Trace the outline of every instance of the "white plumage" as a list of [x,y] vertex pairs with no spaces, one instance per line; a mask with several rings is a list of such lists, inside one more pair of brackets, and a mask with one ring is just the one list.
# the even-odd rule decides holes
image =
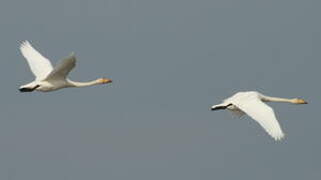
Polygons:
[[212,110],[227,109],[239,115],[246,114],[252,118],[260,124],[266,131],[266,132],[276,140],[281,140],[284,136],[284,134],[272,108],[263,102],[286,102],[296,104],[307,104],[307,102],[302,99],[297,98],[289,99],[272,97],[266,96],[254,91],[250,91],[248,92],[239,92],[231,97],[224,100],[222,104],[215,105],[211,107]]
[[32,72],[35,76],[35,80],[32,82],[22,86],[18,89],[22,92],[30,92],[35,90],[44,92],[57,90],[62,88],[73,87],[80,87],[91,86],[93,85],[110,83],[113,81],[110,79],[104,78],[100,78],[96,80],[87,82],[77,82],[69,80],[67,76],[71,70],[75,67],[76,63],[76,58],[73,53],[68,57],[64,59],[54,68],[53,67],[48,59],[42,55],[36,50],[34,49],[28,41],[24,41],[20,47],[21,52],[27,61]]
[[46,78],[49,73],[53,70],[53,67],[49,60],[43,56],[31,46],[31,45],[28,41],[24,41],[21,45],[20,48],[21,52],[27,61],[32,72],[35,76],[37,81],[38,80],[42,80]]

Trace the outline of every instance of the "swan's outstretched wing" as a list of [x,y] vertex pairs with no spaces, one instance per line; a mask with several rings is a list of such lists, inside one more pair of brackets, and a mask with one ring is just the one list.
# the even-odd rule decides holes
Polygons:
[[51,72],[53,68],[49,60],[43,56],[36,50],[34,49],[28,41],[23,41],[20,47],[21,52],[27,61],[29,65],[31,70],[35,76],[36,78],[36,80],[41,80],[45,79],[47,75]]
[[48,76],[46,79],[47,80],[52,80],[65,79],[71,70],[75,67],[76,63],[76,58],[73,52],[70,56],[62,60],[61,61]]
[[241,100],[235,101],[232,103],[236,106],[259,123],[266,131],[268,134],[272,136],[275,140],[279,140],[283,138],[285,136],[284,135],[280,126],[275,116],[273,109],[264,103],[256,96],[251,96],[249,97]]

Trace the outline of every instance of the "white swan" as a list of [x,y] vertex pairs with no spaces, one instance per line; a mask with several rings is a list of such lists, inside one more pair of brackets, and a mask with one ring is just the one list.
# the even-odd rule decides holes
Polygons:
[[18,89],[22,92],[30,92],[35,90],[45,92],[57,90],[62,88],[73,87],[83,87],[96,85],[101,84],[111,83],[112,81],[111,79],[103,78],[99,78],[99,79],[87,82],[77,82],[69,80],[67,76],[71,70],[75,67],[76,59],[73,53],[68,57],[62,60],[58,65],[53,68],[49,60],[43,56],[36,50],[34,49],[28,41],[24,41],[20,47],[21,52],[27,61],[29,65],[31,70],[35,76],[35,80],[32,82],[22,86]]
[[262,102],[285,102],[295,104],[308,104],[305,100],[297,98],[290,99],[273,97],[265,96],[258,92],[252,91],[247,92],[239,92],[231,97],[226,99],[220,104],[212,106],[211,110],[227,109],[236,114],[240,116],[246,114],[258,122],[266,131],[270,135],[276,140],[280,140],[285,136],[275,116],[273,109],[264,103]]

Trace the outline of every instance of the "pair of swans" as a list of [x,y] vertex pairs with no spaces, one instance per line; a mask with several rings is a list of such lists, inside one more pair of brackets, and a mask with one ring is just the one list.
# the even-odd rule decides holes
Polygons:
[[[62,88],[77,87],[83,87],[111,83],[112,79],[100,78],[96,80],[87,82],[77,82],[69,80],[67,76],[71,70],[75,67],[76,59],[73,53],[68,57],[62,60],[57,66],[53,67],[48,59],[41,55],[38,51],[34,49],[28,41],[24,41],[20,47],[21,52],[29,64],[31,70],[35,76],[35,80],[32,82],[22,86],[18,89],[22,92],[40,91],[45,92],[57,90]],[[254,91],[250,91],[248,92],[239,92],[231,97],[226,99],[220,104],[212,106],[210,110],[216,110],[227,109],[239,116],[245,115],[246,114],[258,122],[266,131],[266,132],[276,140],[280,140],[285,136],[275,116],[273,109],[263,102],[285,102],[295,104],[307,104],[307,102],[302,99],[297,98],[291,99],[279,98],[266,96]]]

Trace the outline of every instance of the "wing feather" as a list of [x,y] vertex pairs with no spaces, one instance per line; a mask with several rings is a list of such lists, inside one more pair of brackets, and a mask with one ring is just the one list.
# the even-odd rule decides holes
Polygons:
[[47,75],[51,72],[53,68],[49,60],[42,55],[35,49],[34,49],[28,41],[23,41],[20,47],[21,52],[27,61],[32,72],[35,76],[37,81],[38,80],[42,80],[45,79]]
[[233,102],[233,104],[243,111],[252,118],[256,121],[265,129],[268,134],[272,136],[275,140],[281,140],[284,136],[284,134],[275,116],[275,114],[272,108],[264,103],[257,97],[251,96],[253,97],[248,97],[244,99]]
[[75,67],[76,63],[76,58],[73,52],[69,57],[66,58],[61,60],[60,62],[48,76],[46,79],[47,80],[52,80],[65,79],[71,70]]

